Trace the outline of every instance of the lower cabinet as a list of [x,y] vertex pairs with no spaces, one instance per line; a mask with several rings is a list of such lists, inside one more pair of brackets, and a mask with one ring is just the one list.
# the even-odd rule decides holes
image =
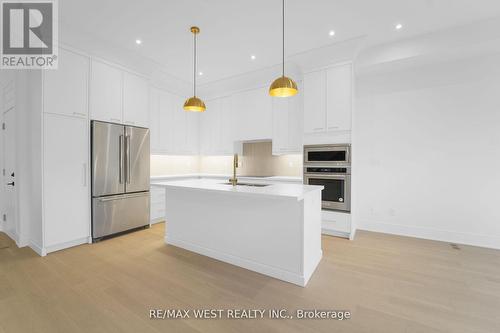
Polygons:
[[43,240],[45,250],[49,252],[70,246],[87,242],[90,235],[90,217],[89,150],[89,132],[87,119],[50,114],[44,114],[43,135],[43,212],[44,233]]

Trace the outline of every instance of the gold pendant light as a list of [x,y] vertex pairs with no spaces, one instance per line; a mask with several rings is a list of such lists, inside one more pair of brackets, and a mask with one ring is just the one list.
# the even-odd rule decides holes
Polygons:
[[282,76],[273,81],[269,89],[269,94],[274,97],[289,97],[298,94],[297,83],[292,79],[284,75],[285,57],[285,0],[282,0],[282,55],[283,59],[282,66]]
[[197,65],[196,50],[196,38],[200,31],[199,27],[194,26],[190,28],[190,30],[194,36],[194,77],[193,96],[187,99],[184,104],[184,110],[194,112],[204,112],[206,108],[204,102],[196,96],[196,69]]

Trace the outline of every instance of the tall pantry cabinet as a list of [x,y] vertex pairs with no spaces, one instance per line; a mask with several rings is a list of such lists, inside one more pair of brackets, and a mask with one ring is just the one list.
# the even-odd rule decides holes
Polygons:
[[88,56],[74,51],[60,48],[59,53],[59,62],[57,70],[46,70],[42,72],[42,148],[41,152],[42,170],[42,220],[41,237],[32,237],[41,239],[42,244],[35,244],[41,255],[67,247],[88,242],[90,238],[90,196],[89,145],[88,92],[90,69],[90,61]]

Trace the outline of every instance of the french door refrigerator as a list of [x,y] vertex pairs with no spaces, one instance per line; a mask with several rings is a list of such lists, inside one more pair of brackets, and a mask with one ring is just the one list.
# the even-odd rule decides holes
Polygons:
[[92,240],[98,240],[104,237],[130,230],[148,226],[150,222],[150,136],[149,129],[96,121],[92,121],[91,128],[92,184]]

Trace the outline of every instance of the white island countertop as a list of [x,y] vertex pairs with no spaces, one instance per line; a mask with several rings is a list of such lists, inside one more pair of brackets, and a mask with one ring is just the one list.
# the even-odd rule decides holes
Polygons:
[[289,184],[285,183],[281,184],[261,182],[242,180],[238,183],[266,184],[267,186],[262,187],[241,185],[233,186],[229,184],[224,184],[228,181],[219,179],[187,179],[185,180],[176,180],[153,183],[150,186],[161,187],[166,187],[208,191],[217,191],[227,193],[232,193],[246,195],[253,195],[277,197],[283,197],[294,198],[297,200],[302,200],[307,193],[314,191],[319,191],[323,190],[324,186],[319,186],[296,184]]

